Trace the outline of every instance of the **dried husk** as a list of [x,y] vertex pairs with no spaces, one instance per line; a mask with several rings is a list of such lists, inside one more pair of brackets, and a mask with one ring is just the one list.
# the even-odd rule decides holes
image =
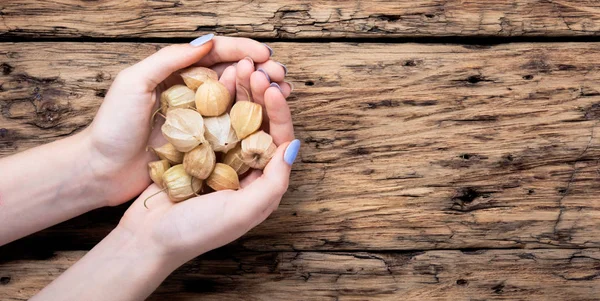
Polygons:
[[176,202],[180,202],[188,199],[198,194],[202,188],[202,180],[193,177],[185,172],[183,165],[179,164],[168,169],[163,175],[163,184],[171,201]]
[[273,156],[277,148],[273,142],[273,138],[268,134],[263,131],[259,131],[242,140],[241,145],[242,150],[241,153],[243,162],[252,168],[263,170]]
[[235,148],[226,153],[222,161],[224,164],[228,165],[234,169],[239,176],[247,172],[251,168],[246,164],[245,164],[242,158],[241,148],[241,144],[237,144]]
[[231,124],[236,134],[239,139],[243,139],[255,132],[259,129],[262,123],[263,112],[262,111],[262,106],[256,103],[248,101],[237,101],[231,109],[230,114]]
[[152,149],[161,160],[167,160],[170,164],[171,165],[181,164],[183,161],[184,153],[179,151],[170,143],[167,143],[157,148]]
[[218,74],[213,70],[208,68],[202,67],[190,67],[181,71],[180,75],[187,86],[189,88],[195,91],[206,81],[209,79],[214,80],[218,80]]
[[213,171],[210,176],[206,180],[206,184],[210,187],[216,191],[225,190],[235,190],[239,189],[239,181],[238,176],[235,170],[229,166],[225,164],[221,163],[217,163]]
[[165,114],[171,109],[178,108],[182,108],[195,109],[195,92],[191,89],[184,85],[175,85],[161,93],[161,113]]
[[226,113],[222,115],[217,117],[208,117],[204,118],[205,134],[205,138],[210,144],[212,148],[215,152],[222,152],[226,153],[237,145],[238,140],[237,136],[231,126],[230,118],[229,114]]
[[198,112],[188,109],[175,109],[167,111],[167,113],[165,122],[162,127],[163,136],[180,152],[188,152],[200,144],[205,142],[203,118]]
[[183,165],[186,172],[196,178],[204,180],[209,177],[212,172],[214,168],[216,163],[216,159],[215,154],[211,147],[208,143],[203,143],[193,149],[189,152],[185,154],[183,161]]
[[165,160],[158,160],[160,161],[155,161],[148,163],[148,169],[149,175],[152,180],[155,184],[161,188],[164,188],[163,183],[163,175],[170,167],[169,161]]
[[195,97],[196,109],[202,116],[211,117],[219,116],[225,113],[229,107],[231,102],[230,94],[226,87],[217,80],[208,79],[197,89]]

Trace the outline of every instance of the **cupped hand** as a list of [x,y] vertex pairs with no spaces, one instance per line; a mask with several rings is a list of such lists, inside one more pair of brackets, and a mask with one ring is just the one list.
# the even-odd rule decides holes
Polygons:
[[210,67],[217,69],[223,79],[232,78],[227,82],[228,89],[234,90],[235,67],[226,67],[248,56],[256,62],[269,64],[270,51],[265,45],[251,39],[222,37],[213,37],[209,35],[204,37],[204,44],[200,45],[194,43],[168,46],[140,62],[120,72],[108,92],[91,126],[84,131],[92,157],[88,165],[96,176],[98,184],[104,187],[104,198],[106,205],[117,205],[129,200],[143,191],[151,182],[147,173],[147,163],[156,159],[152,153],[147,151],[147,146],[159,146],[163,141],[160,132],[160,126],[151,127],[151,117],[158,105],[157,100],[164,87],[168,87],[180,80],[176,72],[191,65]]
[[[300,144],[294,137],[291,114],[284,95],[289,94],[289,86],[282,88],[269,82],[264,71],[256,71],[247,73],[239,72],[241,66],[243,72],[245,67],[253,68],[253,63],[248,59],[240,61],[237,65],[235,84],[239,86],[240,82],[247,84],[250,92],[247,96],[264,106],[267,118],[266,124],[278,148],[274,156],[263,171],[255,170],[241,180],[241,189],[236,191],[228,190],[215,192],[193,198],[180,203],[173,203],[156,185],[152,185],[133,203],[119,224],[119,228],[125,231],[142,243],[144,249],[151,250],[160,256],[168,258],[177,266],[205,252],[224,245],[236,239],[263,221],[277,208],[282,197],[288,187],[291,166],[298,152]],[[144,202],[149,196],[153,196],[147,202],[148,208],[144,208]],[[231,81],[225,84],[231,86]]]

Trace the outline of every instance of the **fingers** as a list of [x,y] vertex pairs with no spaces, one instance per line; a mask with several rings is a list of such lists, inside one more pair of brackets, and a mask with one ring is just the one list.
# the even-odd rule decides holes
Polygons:
[[204,44],[196,47],[189,44],[180,44],[167,46],[147,58],[124,70],[119,74],[118,79],[128,86],[133,87],[141,86],[147,92],[153,91],[159,84],[177,70],[187,67],[193,64],[209,53],[213,46],[212,40]]
[[223,72],[219,80],[227,89],[229,91],[230,97],[230,102],[233,103],[234,97],[235,99],[236,87],[236,67],[232,66],[228,66]]
[[264,70],[269,74],[271,81],[276,82],[278,82],[283,81],[286,75],[287,71],[286,67],[280,63],[272,60],[268,60],[267,62],[261,63],[256,65],[257,70],[260,68]]
[[269,49],[263,44],[254,40],[245,38],[223,37],[218,36],[213,39],[214,45],[211,51],[203,58],[198,63],[198,65],[205,66],[211,66],[218,63],[238,61],[246,57],[250,57],[254,62],[261,63],[266,62],[271,55]]
[[269,87],[264,94],[264,102],[269,121],[269,126],[270,134],[273,138],[273,140],[276,145],[280,145],[285,142],[293,140],[294,136],[292,119],[290,110],[286,100],[279,89],[275,87]]
[[236,66],[236,99],[241,101],[245,101],[250,100],[249,98],[251,91],[251,80],[250,82],[251,75],[254,71],[254,64],[251,59],[241,59]]
[[215,71],[220,78],[224,70],[230,66],[235,65],[237,65],[237,62],[227,62],[225,63],[220,63],[210,66],[209,68]]
[[[285,98],[289,97],[293,89],[292,84],[287,82],[277,82],[278,88],[282,91],[283,95]],[[271,84],[273,86],[274,86],[272,82]]]
[[[268,87],[269,89],[270,81],[267,74],[263,71],[256,71],[252,73],[249,79],[250,83],[252,96],[254,101],[255,102],[263,106],[264,106],[264,94]],[[266,115],[263,117],[267,117]]]

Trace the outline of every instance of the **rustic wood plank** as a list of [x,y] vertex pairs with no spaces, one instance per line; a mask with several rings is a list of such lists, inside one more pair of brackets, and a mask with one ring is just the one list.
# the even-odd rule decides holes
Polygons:
[[[507,300],[596,300],[600,291],[600,253],[599,249],[561,250],[499,250],[470,252],[452,251],[434,251],[411,253],[328,253],[306,252],[262,253],[241,253],[225,254],[217,252],[188,263],[172,274],[152,296],[150,300],[302,300]],[[59,252],[48,260],[24,260],[0,264],[0,292],[5,300],[26,300],[59,275],[81,257],[85,252]]]
[[88,37],[105,38],[141,37],[148,38],[182,37],[191,38],[207,32],[237,36],[264,38],[418,37],[467,36],[596,36],[600,27],[600,5],[597,1],[579,0],[493,0],[432,0],[398,1],[373,0],[369,1],[310,1],[304,0],[248,1],[154,0],[150,1],[136,0],[131,1],[107,0],[82,3],[75,0],[47,1],[30,0],[12,0],[0,5],[0,36],[5,38],[16,37],[72,38]]
[[[452,45],[388,44],[328,44],[274,43],[278,59],[287,64],[297,88],[290,100],[297,135],[304,143],[293,173],[290,189],[277,212],[268,221],[237,242],[243,247],[254,250],[403,250],[474,248],[600,247],[600,204],[596,201],[599,195],[600,115],[600,45],[596,43],[512,44],[484,47]],[[111,80],[119,70],[153,52],[159,45],[75,43],[5,43],[0,48],[1,83],[0,102],[0,155],[6,155],[56,139],[85,127],[90,122]],[[68,248],[93,245],[115,225],[123,209],[92,213],[72,222],[39,234],[30,239],[73,241]],[[90,218],[108,221],[96,226],[87,226]]]

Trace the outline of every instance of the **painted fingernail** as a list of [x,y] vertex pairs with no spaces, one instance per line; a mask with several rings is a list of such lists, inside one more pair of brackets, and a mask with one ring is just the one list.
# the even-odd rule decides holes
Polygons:
[[266,77],[269,82],[271,82],[270,76],[268,74],[263,68],[258,68],[257,71],[262,72]]
[[288,70],[286,66],[283,64],[279,62],[275,62],[278,64],[282,67],[283,67],[284,71],[284,75],[285,77],[288,73]]
[[247,56],[248,57],[243,58],[246,60],[247,60],[253,64],[254,64],[254,62],[252,58]]
[[294,84],[291,82],[285,81],[285,83],[287,83],[290,87],[290,92],[294,91]]
[[208,34],[195,39],[189,43],[191,44],[191,45],[195,47],[201,46],[208,42],[214,38],[214,34],[210,33],[212,34]]
[[280,92],[284,93],[283,92],[282,88],[276,83],[274,82],[270,84],[270,87],[275,87],[279,89],[280,91]]
[[291,166],[294,162],[298,154],[301,144],[299,140],[295,138],[288,146],[284,154],[284,160],[287,164]]
[[270,54],[271,57],[272,55],[273,57],[274,51],[271,47],[264,43],[261,44],[263,45],[269,50]]

